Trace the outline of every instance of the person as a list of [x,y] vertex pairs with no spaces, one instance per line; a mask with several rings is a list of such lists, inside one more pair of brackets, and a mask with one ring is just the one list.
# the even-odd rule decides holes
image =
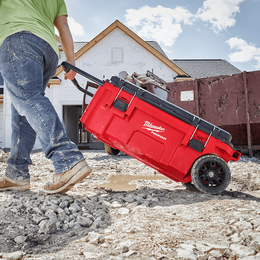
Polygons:
[[[75,184],[80,182],[90,174],[92,170],[87,164],[82,154],[74,143],[70,141],[65,132],[64,127],[50,101],[45,95],[45,89],[51,77],[55,74],[58,62],[58,49],[54,26],[58,30],[66,57],[68,62],[75,66],[73,41],[67,21],[67,9],[64,0],[0,0],[0,71],[4,79],[6,88],[11,100],[11,126],[12,130],[10,156],[7,161],[7,167],[4,174],[0,177],[0,191],[11,190],[25,190],[30,189],[30,181],[29,166],[32,162],[30,156],[37,135],[46,158],[51,159],[55,169],[53,181],[47,183],[43,186],[43,191],[50,194],[55,193],[62,193],[71,189]],[[71,79],[75,78],[75,72],[65,73],[66,78]]]

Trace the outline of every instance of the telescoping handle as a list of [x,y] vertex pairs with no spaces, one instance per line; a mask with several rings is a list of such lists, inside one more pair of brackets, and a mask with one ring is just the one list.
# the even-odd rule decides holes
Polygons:
[[[100,80],[84,71],[74,66],[67,62],[62,62],[62,64],[61,64],[64,71],[67,73],[71,70],[72,70],[85,77],[93,81],[99,85],[103,86],[104,85],[104,81]],[[92,97],[94,96],[94,94],[80,87],[76,79],[74,78],[72,81],[72,82],[79,90],[88,95]]]

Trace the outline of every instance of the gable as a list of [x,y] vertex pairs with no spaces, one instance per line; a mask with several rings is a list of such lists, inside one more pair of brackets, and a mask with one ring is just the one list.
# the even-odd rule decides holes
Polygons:
[[[153,47],[138,36],[120,22],[117,20],[107,28],[77,52],[76,51],[75,58],[76,60],[83,56],[83,55],[95,46],[101,41],[104,39],[112,32],[116,29],[120,30],[125,34],[132,39],[155,57],[176,73],[176,74],[190,76],[169,60],[166,55],[164,55],[158,51]],[[62,71],[62,67],[58,67],[57,71],[55,76],[59,75]]]

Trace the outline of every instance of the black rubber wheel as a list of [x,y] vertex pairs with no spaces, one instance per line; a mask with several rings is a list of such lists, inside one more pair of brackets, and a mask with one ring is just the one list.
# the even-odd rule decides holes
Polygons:
[[117,155],[120,151],[121,150],[115,149],[111,147],[106,144],[105,145],[105,149],[107,153],[107,154],[112,155]]
[[182,183],[184,187],[185,186],[188,190],[192,190],[190,191],[194,190],[198,190],[197,189],[194,184],[191,183],[193,182],[189,182],[187,183]]
[[192,182],[197,189],[202,192],[212,194],[218,194],[225,190],[229,184],[231,177],[230,170],[226,162],[222,159],[215,155],[206,155],[197,159],[191,168],[191,172]]

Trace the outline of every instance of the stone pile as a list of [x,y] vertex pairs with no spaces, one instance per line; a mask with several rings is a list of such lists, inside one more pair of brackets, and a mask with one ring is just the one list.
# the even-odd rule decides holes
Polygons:
[[[113,260],[136,259],[147,260],[172,259],[180,260],[184,259],[199,260],[251,260],[260,259],[260,159],[256,157],[250,158],[243,156],[239,162],[229,163],[232,174],[232,179],[227,191],[220,195],[208,195],[192,190],[188,190],[180,183],[176,183],[170,180],[136,180],[137,190],[117,192],[107,190],[100,188],[100,184],[104,183],[111,173],[132,174],[147,173],[154,174],[154,170],[127,156],[107,156],[105,152],[99,151],[83,153],[93,170],[93,176],[78,185],[65,195],[46,195],[40,191],[42,186],[50,177],[53,172],[51,162],[47,161],[42,153],[32,155],[34,164],[30,168],[32,179],[32,190],[23,192],[6,192],[0,193],[0,258],[5,259],[39,260],[90,259],[100,260],[107,259]],[[6,165],[0,154],[0,170],[4,171]]]
[[[84,197],[73,198],[73,197],[64,195],[52,196],[47,196],[40,192],[36,194],[29,192],[13,194],[7,203],[1,203],[0,224],[1,229],[0,234],[0,240],[9,243],[0,244],[0,251],[6,250],[13,247],[19,249],[31,250],[39,245],[40,245],[41,249],[44,245],[48,246],[50,238],[50,234],[61,234],[71,236],[73,236],[81,230],[82,235],[86,235],[89,231],[98,230],[103,228],[110,224],[110,217],[108,213],[109,210],[107,206],[101,202],[99,202],[97,197],[90,198]],[[62,245],[62,243],[57,243],[57,245]]]

